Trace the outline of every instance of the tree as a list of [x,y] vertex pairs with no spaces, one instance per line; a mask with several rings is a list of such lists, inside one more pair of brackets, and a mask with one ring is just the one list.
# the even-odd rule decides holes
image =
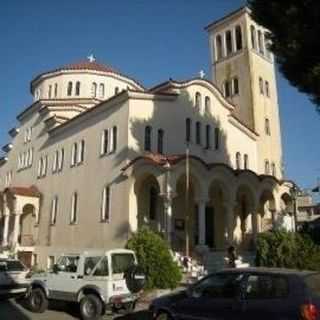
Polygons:
[[281,1],[277,0],[248,0],[248,4],[252,11],[253,19],[258,23],[266,28],[271,32],[266,36],[270,37],[271,43],[270,49],[274,53],[281,72],[289,81],[291,85],[295,86],[300,91],[307,94],[320,112],[320,22],[320,0],[285,0]]

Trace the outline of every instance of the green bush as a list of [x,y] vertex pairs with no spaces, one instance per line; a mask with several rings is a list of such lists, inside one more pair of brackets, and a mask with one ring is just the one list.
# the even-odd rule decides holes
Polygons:
[[174,288],[178,285],[182,278],[181,272],[177,264],[174,262],[167,243],[161,236],[144,227],[132,236],[128,241],[126,246],[127,248],[135,251],[139,264],[145,271],[147,278],[147,289],[157,288],[161,289]]
[[313,242],[310,237],[304,234],[289,232],[282,230],[275,230],[259,234],[257,242],[256,265],[260,266],[286,268],[292,268],[302,270],[313,270],[320,271],[320,247]]

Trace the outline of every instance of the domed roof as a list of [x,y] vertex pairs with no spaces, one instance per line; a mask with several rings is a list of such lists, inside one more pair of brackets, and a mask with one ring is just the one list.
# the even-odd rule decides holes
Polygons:
[[38,81],[42,77],[48,74],[54,73],[62,71],[82,70],[84,71],[88,70],[93,71],[103,72],[107,73],[111,73],[124,77],[133,81],[142,89],[144,89],[143,85],[142,85],[137,81],[134,79],[123,74],[114,68],[108,65],[97,62],[93,57],[88,57],[88,60],[82,60],[78,62],[70,64],[48,71],[42,73],[35,77],[31,82],[31,92],[32,90],[33,84]]
[[51,71],[45,73],[51,73],[59,71],[68,70],[89,70],[105,72],[120,73],[110,66],[94,61],[83,60],[72,64],[69,64]]

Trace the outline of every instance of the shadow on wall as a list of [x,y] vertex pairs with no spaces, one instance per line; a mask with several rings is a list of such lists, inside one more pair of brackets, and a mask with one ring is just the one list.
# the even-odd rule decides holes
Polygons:
[[[190,130],[190,156],[198,156],[203,159],[208,163],[223,163],[231,166],[231,162],[227,147],[227,135],[221,124],[220,118],[216,116],[215,107],[212,101],[205,106],[205,98],[203,95],[200,107],[195,106],[195,100],[185,89],[181,89],[181,94],[173,101],[154,100],[153,114],[148,119],[134,118],[129,120],[131,133],[137,144],[136,149],[131,148],[122,151],[127,153],[127,157],[130,161],[146,152],[145,147],[146,142],[145,131],[148,126],[151,127],[151,134],[152,138],[150,151],[154,153],[161,153],[164,155],[181,155],[185,154],[186,146],[186,136],[187,134],[186,121],[188,117],[191,121]],[[163,129],[163,146],[162,151],[159,140],[159,134]],[[123,154],[120,153],[116,165],[123,161]]]

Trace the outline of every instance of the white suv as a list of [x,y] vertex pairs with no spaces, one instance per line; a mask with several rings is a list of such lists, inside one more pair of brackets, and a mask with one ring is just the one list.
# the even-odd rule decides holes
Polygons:
[[7,258],[0,258],[0,298],[7,298],[25,295],[30,285],[29,271],[19,260]]
[[145,277],[142,271],[137,265],[136,257],[133,251],[122,249],[117,249],[104,252],[91,251],[87,251],[80,254],[65,254],[60,257],[52,272],[38,275],[32,277],[31,289],[28,298],[28,306],[34,312],[44,312],[47,308],[49,299],[77,302],[80,304],[80,312],[82,319],[86,320],[99,319],[105,313],[106,309],[110,309],[114,311],[121,309],[129,310],[134,309],[138,297],[138,293],[145,284]]

